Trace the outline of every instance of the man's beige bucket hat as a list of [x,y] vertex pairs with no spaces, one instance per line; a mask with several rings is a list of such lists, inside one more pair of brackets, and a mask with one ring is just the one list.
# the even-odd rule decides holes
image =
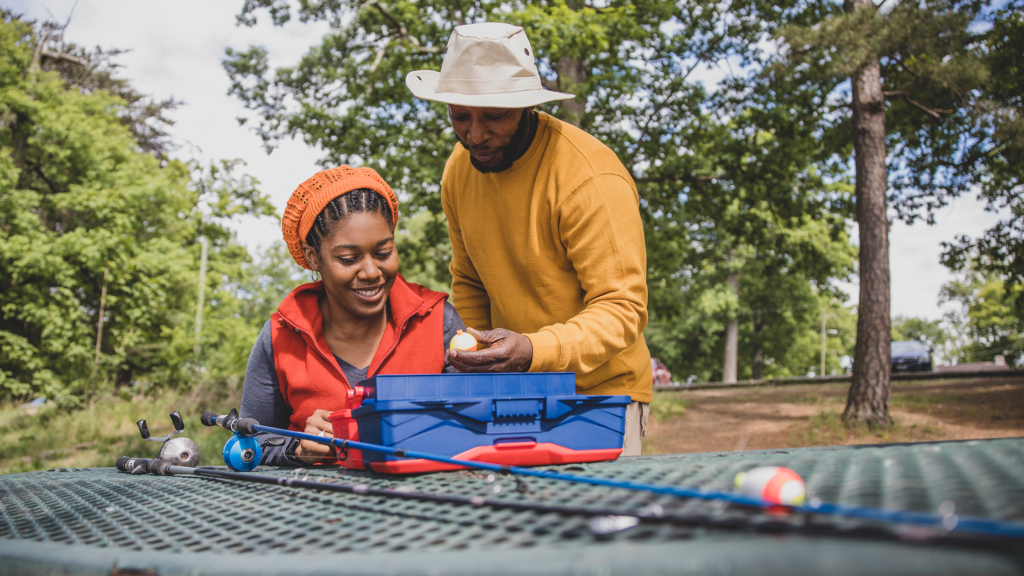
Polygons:
[[440,72],[430,70],[412,71],[406,77],[406,84],[416,97],[448,104],[473,107],[524,108],[555,100],[572,99],[574,95],[544,89],[535,63],[533,50],[522,27],[501,23],[480,23],[456,27],[449,40]]

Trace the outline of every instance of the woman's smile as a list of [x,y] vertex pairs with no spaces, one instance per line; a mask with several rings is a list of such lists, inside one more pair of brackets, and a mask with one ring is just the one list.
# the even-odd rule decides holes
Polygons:
[[353,291],[369,303],[370,302],[376,302],[383,293],[384,286],[383,284],[376,287],[371,288],[353,289]]

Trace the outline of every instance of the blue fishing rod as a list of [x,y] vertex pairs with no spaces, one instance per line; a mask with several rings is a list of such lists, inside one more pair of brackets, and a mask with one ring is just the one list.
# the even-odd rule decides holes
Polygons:
[[[351,449],[384,454],[401,458],[424,459],[446,464],[506,474],[649,492],[687,498],[718,501],[764,509],[786,509],[797,513],[827,515],[873,521],[922,526],[954,533],[972,533],[1024,541],[1024,524],[976,517],[881,509],[872,507],[822,502],[815,500],[803,505],[782,505],[761,499],[733,493],[594,477],[477,461],[457,459],[435,454],[401,449],[352,440],[329,438],[261,425],[253,418],[239,418],[233,408],[229,415],[221,416],[206,411],[200,418],[204,425],[222,427],[235,433],[224,449],[225,462],[235,470],[252,470],[259,462],[259,458],[245,451],[260,446],[253,436],[261,432],[324,444],[338,448],[344,453]],[[242,468],[234,468],[230,456],[237,462],[239,449],[249,457]],[[229,455],[229,445],[233,447]]]

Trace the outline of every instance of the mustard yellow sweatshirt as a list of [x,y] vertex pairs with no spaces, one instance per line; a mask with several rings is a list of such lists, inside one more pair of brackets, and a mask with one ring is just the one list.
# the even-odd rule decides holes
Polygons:
[[629,394],[637,402],[652,401],[652,375],[649,352],[642,334],[647,322],[646,252],[636,185],[613,151],[585,132],[541,112],[535,139],[526,153],[505,172],[484,174],[472,167],[468,151],[459,143],[447,162],[442,181],[442,203],[448,222],[453,255],[451,264],[453,304],[467,326],[479,329],[504,328],[524,334],[532,341],[534,355],[530,371],[575,371],[578,390],[589,394]]

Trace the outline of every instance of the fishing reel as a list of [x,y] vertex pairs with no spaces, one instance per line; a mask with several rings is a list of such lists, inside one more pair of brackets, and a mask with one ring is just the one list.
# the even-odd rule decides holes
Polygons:
[[[255,437],[256,432],[252,429],[252,425],[257,424],[256,420],[249,418],[240,418],[236,409],[232,408],[227,415],[218,415],[209,411],[204,412],[200,421],[207,426],[219,426],[229,431],[233,432],[233,436],[225,443],[222,453],[225,464],[232,470],[242,472],[252,471],[262,461],[263,447]],[[269,442],[278,439],[268,439]]]
[[156,460],[144,458],[133,458],[125,456],[118,458],[116,465],[117,469],[137,475],[149,473],[151,464],[156,461],[163,461],[176,466],[195,467],[200,461],[200,450],[197,444],[189,438],[176,436],[184,432],[184,423],[179,411],[173,411],[170,416],[174,429],[173,433],[160,437],[151,437],[145,418],[136,422],[140,434],[145,441],[160,442],[161,446]]

